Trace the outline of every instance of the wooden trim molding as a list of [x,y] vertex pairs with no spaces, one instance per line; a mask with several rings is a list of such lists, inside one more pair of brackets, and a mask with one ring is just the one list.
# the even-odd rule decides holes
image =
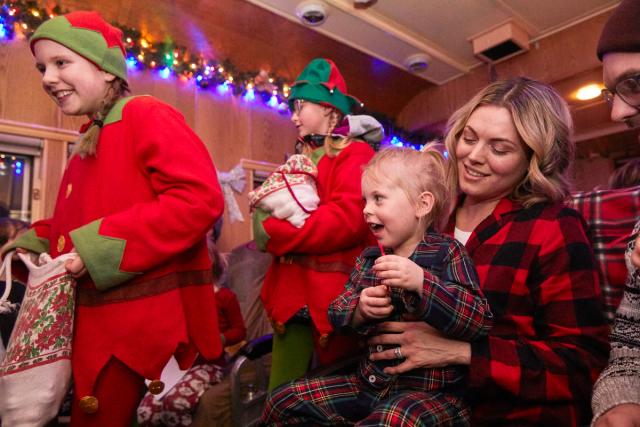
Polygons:
[[273,172],[279,165],[273,163],[242,158],[240,161],[241,166],[245,169],[252,170],[268,172]]
[[35,157],[34,165],[31,197],[32,213],[31,220],[35,221],[52,215],[59,186],[67,161],[67,148],[68,144],[77,140],[79,132],[27,123],[0,119],[0,134],[31,138],[42,140],[41,153]]
[[56,140],[70,142],[75,141],[78,137],[79,133],[75,131],[71,131],[62,129],[26,123],[0,119],[0,133],[4,133],[37,138],[40,138],[44,140]]

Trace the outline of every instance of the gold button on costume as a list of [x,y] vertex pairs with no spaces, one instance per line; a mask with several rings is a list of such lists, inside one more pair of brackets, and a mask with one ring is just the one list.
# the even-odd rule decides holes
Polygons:
[[319,337],[318,342],[321,348],[326,348],[328,344],[330,338],[328,334],[323,334]]
[[98,399],[94,396],[84,396],[79,400],[79,404],[80,408],[84,413],[88,414],[92,414],[98,411],[99,405]]
[[72,191],[72,185],[70,182],[67,186],[66,193],[66,198],[70,198],[69,197]]
[[64,250],[66,242],[64,236],[59,236],[57,243],[57,251],[61,253]]
[[148,388],[149,392],[154,395],[160,394],[164,389],[165,385],[161,380],[153,380],[149,383]]

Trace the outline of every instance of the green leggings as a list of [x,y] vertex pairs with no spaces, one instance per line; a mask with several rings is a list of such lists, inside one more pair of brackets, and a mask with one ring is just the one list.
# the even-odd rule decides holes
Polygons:
[[303,376],[308,370],[314,348],[312,332],[312,326],[295,323],[288,323],[284,334],[273,333],[272,363],[268,389],[270,391],[282,384]]

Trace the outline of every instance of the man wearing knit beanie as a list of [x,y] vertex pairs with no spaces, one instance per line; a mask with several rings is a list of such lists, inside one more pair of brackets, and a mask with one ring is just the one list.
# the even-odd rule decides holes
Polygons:
[[[640,273],[640,239],[636,239],[627,250],[627,266],[629,273],[622,301],[617,311],[614,327],[611,337],[612,346],[609,366],[604,370],[594,386],[592,405],[594,415],[592,426],[596,427],[621,426],[640,426]],[[600,38],[597,50],[598,57],[602,60],[605,89],[602,94],[611,106],[611,117],[613,121],[624,122],[630,127],[640,127],[640,0],[623,0],[606,23]],[[640,225],[638,220],[631,235],[637,235]]]
[[603,61],[604,82],[606,87],[604,94],[611,106],[611,120],[626,123],[631,127],[638,127],[640,123],[640,0],[624,0],[613,13],[605,25],[598,44],[597,51],[598,58]]

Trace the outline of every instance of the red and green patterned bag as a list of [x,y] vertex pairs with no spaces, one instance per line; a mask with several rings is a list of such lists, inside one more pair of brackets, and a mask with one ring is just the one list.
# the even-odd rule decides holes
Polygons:
[[[63,266],[67,260],[74,258],[78,254],[66,254],[52,260],[48,254],[41,254],[36,264],[34,261],[35,255],[18,254],[29,270],[27,287],[16,323],[3,358],[0,362],[0,418],[5,425],[36,426],[43,426],[56,416],[63,399],[69,387],[71,378],[71,357],[73,322],[75,303],[75,281]],[[7,288],[11,286],[11,277],[6,277]],[[10,258],[12,253],[5,255]]]

